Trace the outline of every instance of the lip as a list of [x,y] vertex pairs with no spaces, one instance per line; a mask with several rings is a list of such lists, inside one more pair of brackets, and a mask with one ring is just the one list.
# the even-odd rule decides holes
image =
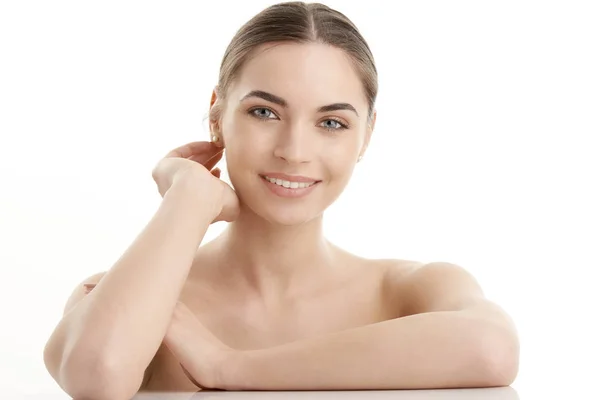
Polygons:
[[[305,196],[312,192],[319,185],[321,181],[310,180],[307,182],[316,182],[309,187],[303,188],[286,188],[270,182],[264,176],[260,176],[260,180],[265,184],[267,189],[273,194],[279,197],[288,198],[300,198]],[[285,176],[290,177],[289,175],[279,174],[279,176]],[[268,175],[273,178],[275,178],[275,176]],[[284,179],[283,177],[278,179]]]
[[271,178],[280,179],[292,182],[310,183],[315,182],[320,182],[320,180],[313,178],[303,176],[295,175],[290,175],[282,173],[272,172],[268,172],[260,175],[264,178],[266,176],[267,176]]

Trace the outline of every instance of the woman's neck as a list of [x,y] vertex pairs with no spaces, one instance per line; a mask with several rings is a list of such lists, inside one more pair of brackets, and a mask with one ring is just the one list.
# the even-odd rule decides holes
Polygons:
[[336,248],[323,236],[322,215],[300,225],[287,226],[270,223],[246,208],[234,222],[230,223],[224,232],[217,238],[220,266],[230,277],[248,289],[254,291],[266,300],[271,299],[276,300],[294,293],[314,280],[315,274],[321,274],[333,268],[336,264]]

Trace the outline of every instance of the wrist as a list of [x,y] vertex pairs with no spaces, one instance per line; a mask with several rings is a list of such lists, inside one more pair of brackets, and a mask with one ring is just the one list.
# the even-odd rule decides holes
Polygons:
[[210,222],[220,213],[218,197],[213,193],[208,193],[206,188],[202,184],[203,177],[196,173],[189,172],[177,178],[166,192],[163,199],[167,202],[174,202],[180,205],[188,206],[194,209],[202,209],[208,216]]

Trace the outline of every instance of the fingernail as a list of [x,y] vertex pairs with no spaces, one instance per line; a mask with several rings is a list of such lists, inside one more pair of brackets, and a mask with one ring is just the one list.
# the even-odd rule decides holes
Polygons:
[[97,285],[95,284],[84,284],[84,286],[86,293],[88,293]]

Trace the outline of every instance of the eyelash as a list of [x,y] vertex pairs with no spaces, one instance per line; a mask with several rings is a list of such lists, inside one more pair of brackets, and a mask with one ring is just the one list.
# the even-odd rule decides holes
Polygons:
[[[267,110],[272,113],[274,114],[276,113],[272,110],[266,107],[256,107],[249,110],[248,114],[256,118],[261,121],[263,121],[264,122],[272,118],[263,118],[254,113],[254,111],[259,110]],[[323,128],[329,131],[339,131],[349,129],[349,125],[346,124],[339,120],[335,118],[329,118],[324,121],[334,121],[338,123],[342,127],[338,128]]]

